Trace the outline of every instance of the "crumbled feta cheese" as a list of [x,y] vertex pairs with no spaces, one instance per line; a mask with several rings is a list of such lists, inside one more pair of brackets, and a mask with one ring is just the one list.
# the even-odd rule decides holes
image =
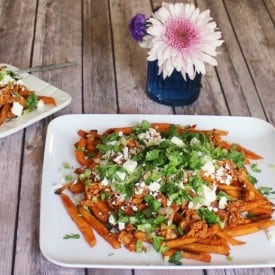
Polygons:
[[135,186],[135,194],[139,195],[143,193],[146,187],[146,184],[143,182],[138,182],[140,183],[136,183]]
[[203,201],[203,205],[208,206],[210,206],[212,202],[214,202],[216,199],[216,186],[214,186],[211,188],[206,185],[203,185],[202,189]]
[[214,162],[210,160],[208,161],[203,165],[201,169],[206,172],[206,175],[209,176],[213,175],[215,172],[215,167],[213,163]]
[[123,156],[126,161],[129,157],[129,150],[127,146],[123,148]]
[[190,201],[188,205],[188,208],[191,209],[195,209],[196,210],[202,207],[202,204],[200,202],[196,202],[196,203],[192,201]]
[[12,109],[11,107],[11,112],[16,116],[18,117],[22,115],[23,109],[23,105],[22,105],[18,102],[13,102]]
[[118,223],[119,230],[121,230],[125,229],[125,223],[121,222]]
[[123,167],[126,171],[130,173],[134,172],[134,170],[135,170],[137,166],[137,162],[129,159],[123,164]]
[[227,169],[224,167],[219,167],[216,172],[216,176],[215,174],[217,180],[222,183],[227,185],[231,185],[230,184],[232,180],[232,176],[229,174],[228,173],[228,169]]
[[45,104],[44,104],[43,100],[40,99],[37,104],[37,109],[42,109],[43,108]]
[[271,229],[267,231],[267,235],[269,242],[275,244],[275,230],[273,229],[272,231]]
[[198,138],[194,137],[190,140],[190,145],[192,146],[200,144],[200,140]]
[[149,186],[149,190],[152,192],[158,192],[160,188],[160,183],[156,182],[152,182]]
[[107,178],[104,178],[101,182],[103,186],[105,186],[109,185],[109,182]]
[[224,196],[222,196],[219,201],[219,203],[218,208],[221,209],[225,209],[225,208],[227,204],[227,198]]
[[113,160],[115,162],[119,164],[119,162],[120,164],[123,158],[123,154],[119,153]]
[[108,220],[110,224],[115,225],[116,223],[115,219],[113,215],[110,215]]
[[161,137],[160,133],[155,130],[154,128],[149,128],[146,132],[140,133],[138,136],[139,139],[144,141],[144,143],[148,146],[152,145],[156,145],[160,144],[163,140]]
[[122,181],[125,180],[126,176],[126,173],[124,172],[117,171],[116,173],[117,175]]
[[173,138],[172,136],[171,142],[180,147],[183,147],[184,146],[184,142],[179,138],[175,136]]

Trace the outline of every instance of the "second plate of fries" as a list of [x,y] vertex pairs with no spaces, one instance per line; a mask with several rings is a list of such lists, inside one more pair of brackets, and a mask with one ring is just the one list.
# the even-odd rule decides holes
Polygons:
[[43,254],[47,259],[61,266],[119,268],[180,268],[216,268],[254,266],[275,266],[275,242],[271,235],[275,233],[274,201],[275,157],[272,151],[274,147],[275,133],[274,127],[263,120],[247,117],[142,115],[68,115],[56,118],[49,125],[45,147],[41,194],[40,247]]

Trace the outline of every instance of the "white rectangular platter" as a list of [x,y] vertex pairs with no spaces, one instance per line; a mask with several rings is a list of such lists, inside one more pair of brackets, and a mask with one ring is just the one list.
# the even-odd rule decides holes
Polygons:
[[93,248],[89,247],[84,238],[64,240],[62,236],[72,233],[79,233],[77,228],[66,212],[59,197],[54,194],[55,186],[61,179],[60,170],[62,163],[66,162],[76,167],[78,166],[74,156],[74,144],[78,139],[77,130],[81,129],[86,130],[97,129],[101,132],[111,127],[118,127],[131,126],[146,119],[151,122],[166,122],[184,125],[196,124],[198,129],[211,129],[215,128],[230,131],[225,140],[234,143],[239,143],[243,146],[263,156],[263,160],[257,162],[261,172],[253,174],[259,181],[258,186],[267,186],[275,188],[275,156],[274,152],[275,144],[275,130],[273,126],[263,120],[247,117],[209,116],[157,115],[99,115],[72,115],[60,116],[49,123],[45,147],[41,194],[40,241],[40,247],[43,254],[48,260],[56,264],[70,267],[125,268],[168,269],[183,269],[257,267],[275,266],[275,243],[268,241],[265,231],[237,239],[247,241],[246,245],[231,247],[232,262],[223,256],[212,256],[212,262],[207,264],[192,260],[183,260],[183,265],[177,266],[164,262],[160,256],[152,250],[145,253],[131,253],[125,249],[115,250],[97,235],[97,245]]
[[[56,106],[50,105],[46,105],[42,108],[22,115],[22,116],[15,118],[3,123],[0,127],[0,138],[2,138],[12,134],[23,129],[40,120],[46,117],[51,115],[69,105],[71,101],[71,96],[67,93],[34,76],[27,73],[24,73],[20,75],[25,86],[30,90],[34,91],[37,95],[41,95],[53,97],[56,102]],[[0,66],[6,66],[7,70],[15,71],[17,68],[11,65],[5,64],[0,64]]]

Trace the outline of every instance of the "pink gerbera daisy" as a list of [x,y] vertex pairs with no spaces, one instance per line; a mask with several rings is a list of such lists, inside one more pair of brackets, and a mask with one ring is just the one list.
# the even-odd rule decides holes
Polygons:
[[221,36],[221,32],[217,31],[216,23],[211,20],[209,9],[202,12],[192,4],[187,4],[179,3],[173,4],[163,3],[161,7],[147,20],[147,25],[146,34],[141,45],[150,48],[148,54],[148,60],[153,61],[158,60],[159,74],[163,73],[163,79],[171,75],[174,69],[182,74],[184,78],[188,75],[190,79],[194,79],[196,73],[205,74],[205,62],[215,66],[217,63],[214,57],[217,55],[216,48],[222,44]]

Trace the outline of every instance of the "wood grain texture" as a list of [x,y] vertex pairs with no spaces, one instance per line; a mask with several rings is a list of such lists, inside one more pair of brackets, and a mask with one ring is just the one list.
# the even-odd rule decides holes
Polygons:
[[[21,155],[23,136],[23,130],[13,135],[0,140],[0,169],[1,173],[0,182],[1,189],[0,210],[0,245],[2,253],[0,260],[0,274],[11,274],[13,267],[14,233],[16,229],[16,225],[18,198],[18,194],[20,191],[20,176]],[[19,67],[29,66],[30,62],[30,55],[32,44],[32,39],[34,27],[32,16],[26,17],[25,13],[28,9],[29,14],[34,14],[36,6],[35,1],[27,0],[25,1],[1,1],[0,16],[0,62],[5,63],[12,64]],[[7,15],[12,18],[17,18],[17,21],[7,20]],[[25,30],[25,33],[22,32],[22,26]]]
[[[39,247],[39,227],[41,174],[43,162],[43,152],[47,126],[48,122],[52,118],[48,118],[33,125],[26,130],[23,158],[19,212],[16,249],[15,259],[14,274],[40,274],[47,271],[47,274],[84,274],[84,269],[69,269],[57,266],[47,261],[41,253]],[[81,5],[71,1],[64,3],[53,1],[40,1],[37,13],[37,22],[35,36],[35,43],[33,53],[33,65],[59,62],[64,62],[68,60],[72,60],[81,61]],[[70,93],[73,98],[74,104],[59,112],[55,116],[69,111],[74,112],[81,112],[82,108],[81,91],[81,79],[80,66],[60,70],[56,70],[43,73],[36,73],[39,77],[53,85]],[[66,9],[66,13],[62,12]]]
[[190,270],[186,269],[188,270],[135,270],[135,275],[152,275],[156,274],[161,275],[182,275],[180,274],[189,275],[204,275],[203,270]]
[[129,269],[90,269],[86,270],[88,271],[87,275],[132,275],[132,271]]
[[229,18],[222,1],[211,1],[198,0],[198,5],[202,10],[209,9],[214,20],[220,29],[224,43],[218,50],[217,62],[218,61],[217,71],[228,106],[231,115],[242,115],[247,116],[251,115],[260,118],[265,119],[265,115],[262,106],[245,61],[240,50],[237,39],[231,26]]
[[131,19],[136,13],[141,12],[146,13],[148,17],[151,12],[150,0],[131,1],[125,0],[110,0],[111,15],[114,49],[115,64],[117,87],[119,110],[120,113],[164,113],[168,114],[173,112],[171,107],[158,104],[148,98],[145,92],[147,64],[146,57],[146,49],[140,48],[138,44],[131,38],[128,27]]
[[248,0],[241,1],[233,0],[231,1],[225,1],[225,5],[231,20],[232,25],[240,43],[242,52],[248,66],[250,74],[251,74],[262,104],[265,110],[265,114],[268,120],[274,124],[275,120],[274,114],[275,104],[274,90],[275,82],[275,66],[274,62],[275,50],[274,44],[275,38],[274,26],[270,19],[269,15],[261,1]]
[[84,101],[84,113],[117,113],[117,109],[116,90],[113,57],[112,35],[111,31],[109,7],[107,0],[92,0],[83,2],[83,79]]
[[[152,10],[161,4],[163,0],[90,0],[84,1],[24,0],[0,0],[0,62],[22,67],[73,60],[79,63],[74,67],[34,74],[42,79],[72,95],[72,104],[55,114],[15,134],[0,140],[0,184],[2,188],[0,202],[0,245],[2,253],[0,260],[0,274],[34,274],[145,275],[175,275],[179,274],[210,275],[275,275],[273,268],[260,268],[192,270],[95,269],[67,268],[54,265],[43,257],[39,249],[39,217],[41,177],[43,162],[43,152],[48,123],[54,118],[63,114],[78,113],[131,113],[180,114],[246,115],[262,118],[275,124],[275,99],[274,95],[275,63],[274,57],[275,43],[274,21],[275,15],[275,0],[182,0],[182,2],[193,2],[202,9],[210,9],[212,15],[222,32],[225,42],[219,50],[217,68],[207,66],[207,74],[203,76],[201,94],[197,102],[189,106],[173,108],[157,104],[146,96],[147,50],[140,48],[138,44],[131,39],[128,28],[131,17],[139,11],[149,16]],[[168,0],[168,2],[178,2],[178,0]]]

